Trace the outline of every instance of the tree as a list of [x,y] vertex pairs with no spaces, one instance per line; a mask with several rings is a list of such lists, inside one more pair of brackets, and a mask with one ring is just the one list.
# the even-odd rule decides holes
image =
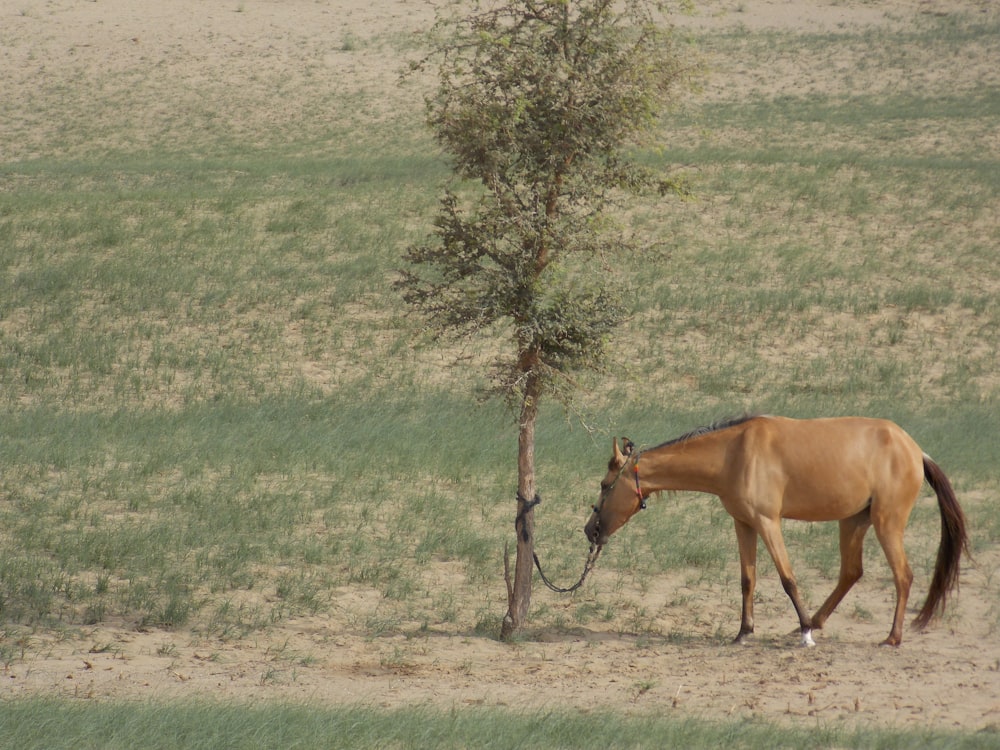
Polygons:
[[439,20],[440,41],[430,60],[437,60],[439,86],[426,100],[427,120],[438,142],[451,157],[455,177],[443,196],[430,239],[408,249],[399,286],[407,303],[425,315],[439,334],[470,336],[487,332],[504,336],[511,347],[494,362],[492,380],[518,416],[515,573],[500,637],[507,638],[522,627],[530,604],[536,491],[534,442],[539,405],[547,395],[567,402],[574,390],[573,371],[600,368],[608,337],[625,317],[620,293],[611,287],[615,258],[633,249],[609,217],[626,192],[650,187],[665,192],[678,186],[627,160],[625,149],[651,127],[685,72],[667,29],[655,21],[661,6],[648,0],[512,0],[474,4],[470,15]]

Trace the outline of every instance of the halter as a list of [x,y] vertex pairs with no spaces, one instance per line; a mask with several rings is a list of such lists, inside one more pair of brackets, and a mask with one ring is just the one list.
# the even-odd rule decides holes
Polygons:
[[[635,485],[635,492],[640,505],[640,510],[645,510],[647,506],[646,502],[648,498],[643,496],[640,486],[639,463],[642,451],[639,451],[635,456],[632,466],[633,466]],[[607,496],[617,483],[628,466],[628,459],[622,466],[614,480],[608,487],[603,490],[598,504],[593,506],[593,511],[599,514],[603,506]],[[626,445],[628,450],[627,458],[631,458],[632,450],[634,450],[634,445],[629,441]]]
[[646,510],[646,499],[643,495],[640,488],[639,465],[639,455],[637,455],[634,462],[635,491],[640,504],[640,510]]

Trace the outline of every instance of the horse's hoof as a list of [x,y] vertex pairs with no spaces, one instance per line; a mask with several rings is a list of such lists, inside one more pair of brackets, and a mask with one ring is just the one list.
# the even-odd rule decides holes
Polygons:
[[812,636],[811,629],[807,629],[802,631],[802,638],[801,643],[802,647],[815,647],[816,644]]

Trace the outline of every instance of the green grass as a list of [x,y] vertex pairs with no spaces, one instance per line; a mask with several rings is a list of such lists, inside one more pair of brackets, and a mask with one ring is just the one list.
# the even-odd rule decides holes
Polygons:
[[713,748],[779,748],[818,747],[889,749],[907,747],[965,749],[995,747],[995,733],[966,734],[920,730],[856,730],[834,726],[792,730],[755,722],[714,723],[666,717],[626,717],[611,712],[579,713],[564,711],[542,711],[520,714],[486,708],[443,712],[425,708],[385,711],[363,708],[318,708],[295,705],[242,706],[207,702],[115,704],[50,700],[6,702],[0,709],[0,745],[25,749],[92,748],[111,750],[118,748],[266,748],[285,747],[308,748],[573,748],[596,746],[616,749],[659,747]]
[[[280,614],[321,607],[333,586],[352,581],[385,585],[387,596],[404,583],[378,562],[384,556],[415,556],[418,561],[437,554],[465,559],[472,568],[482,565],[486,546],[472,519],[481,512],[473,506],[435,523],[441,491],[458,493],[470,479],[455,473],[456,464],[499,474],[501,445],[467,441],[484,417],[453,408],[425,417],[436,395],[398,405],[384,392],[350,392],[337,399],[284,398],[253,403],[217,401],[173,412],[71,413],[39,408],[11,416],[6,426],[13,469],[5,475],[4,526],[17,551],[0,563],[5,619],[16,622],[92,622],[95,611],[105,616],[139,616],[149,624],[169,627],[188,624],[188,616],[212,599],[225,603],[227,592],[275,586]],[[303,562],[312,574],[293,586],[252,570],[261,564],[279,566]],[[405,449],[412,439],[435,443],[435,462]],[[430,486],[406,489],[408,502],[398,503],[399,488],[414,474],[428,478]],[[403,540],[391,533],[412,519],[423,536]],[[492,415],[499,436],[510,431],[498,415]],[[38,441],[37,434],[59,435],[59,440]],[[105,582],[99,587],[90,580],[95,574]]]
[[[225,639],[246,637],[292,615],[332,612],[332,591],[346,585],[378,592],[378,612],[359,612],[349,626],[365,633],[410,633],[438,625],[495,636],[502,548],[511,535],[516,439],[512,415],[481,397],[485,365],[500,339],[459,344],[431,342],[391,288],[405,246],[427,235],[446,165],[423,130],[412,82],[386,115],[362,91],[329,93],[319,77],[305,80],[310,106],[268,120],[270,73],[244,93],[262,92],[252,134],[226,127],[231,91],[217,107],[143,131],[143,118],[111,118],[131,86],[116,78],[91,102],[86,81],[45,84],[30,116],[66,124],[37,148],[27,126],[0,145],[16,156],[0,165],[0,608],[2,663],[20,659],[19,633],[125,620],[147,627],[180,628]],[[841,55],[857,63],[826,89],[717,97],[663,121],[663,150],[639,154],[650,164],[686,165],[692,199],[632,203],[623,221],[649,241],[650,252],[616,262],[635,315],[613,339],[608,374],[584,377],[578,416],[546,407],[538,433],[538,538],[550,576],[563,581],[577,576],[584,549],[581,529],[615,433],[650,445],[727,414],[750,410],[805,416],[863,413],[894,418],[950,473],[961,493],[993,494],[1000,483],[1000,352],[1000,244],[996,85],[961,77],[963,55],[996,50],[995,20],[921,17],[900,30],[803,36],[773,33],[704,34],[701,46],[725,66],[737,59],[755,71],[783,59],[810,71]],[[307,747],[321,736],[389,746],[571,746],[603,736],[610,747],[679,745],[798,746],[814,740],[762,727],[554,714],[329,711],[284,707],[251,710],[222,706],[86,706],[89,720],[76,732],[84,706],[42,700],[4,705],[0,744],[48,746],[66,736],[78,747],[210,745],[224,735],[249,746],[282,746],[299,723]],[[714,500],[681,494],[658,499],[600,561],[615,581],[591,587],[571,612],[537,603],[531,628],[609,623],[625,633],[656,630],[640,596],[650,578],[670,574],[737,593],[731,521]],[[836,566],[835,529],[792,526],[788,543],[799,573],[825,590]],[[829,744],[840,746],[986,746],[982,736],[842,734],[830,729]],[[969,507],[975,551],[992,553],[1000,542],[1000,514],[984,501]],[[909,537],[916,570],[933,558],[939,521],[932,509],[916,513]],[[401,38],[358,40],[343,34],[340,54],[407,48]],[[907,71],[930,53],[956,75],[929,82]],[[52,716],[51,733],[25,735],[39,715]],[[462,574],[445,587],[434,577],[441,564]],[[163,84],[161,71],[137,69],[135,80]],[[695,618],[688,633],[717,637]],[[870,87],[891,71],[892,91]]]

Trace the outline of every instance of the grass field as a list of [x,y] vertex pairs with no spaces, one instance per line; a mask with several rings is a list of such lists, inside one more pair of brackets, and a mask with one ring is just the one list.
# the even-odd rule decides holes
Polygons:
[[[791,731],[764,725],[727,726],[692,720],[668,720],[651,716],[624,721],[610,714],[540,713],[517,716],[487,708],[444,713],[417,708],[376,714],[361,708],[326,709],[297,705],[279,705],[247,708],[221,704],[127,705],[73,704],[41,700],[34,703],[0,707],[0,743],[28,750],[90,749],[115,750],[140,746],[154,750],[184,747],[193,750],[229,748],[319,747],[328,748],[441,748],[445,750],[472,748],[555,748],[724,747],[736,749],[826,747],[890,750],[918,747],[930,750],[974,750],[995,747],[995,737],[921,730],[899,731],[852,731],[830,727]],[[33,731],[22,729],[40,723],[50,727],[41,743]]]
[[[0,136],[0,368],[0,664],[17,664],[33,634],[115,621],[239,640],[292,616],[336,610],[334,592],[353,585],[377,590],[383,601],[352,624],[376,635],[459,623],[484,635],[499,629],[499,561],[513,518],[515,429],[503,406],[481,400],[482,361],[503,339],[442,347],[430,341],[390,288],[406,245],[425,236],[447,166],[421,128],[416,81],[390,96],[409,105],[371,114],[363,90],[331,95],[318,77],[297,82],[314,105],[244,135],[218,126],[231,102],[207,103],[193,123],[112,117],[126,102],[127,82],[109,72],[93,97],[94,78],[44,84],[24,125]],[[961,494],[992,499],[1000,485],[1000,220],[1000,85],[961,73],[971,60],[1000,59],[1000,22],[994,12],[919,17],[886,29],[819,33],[690,31],[714,75],[762,75],[760,87],[716,88],[664,119],[661,141],[638,156],[681,172],[692,187],[691,199],[636,203],[624,220],[650,249],[618,263],[634,316],[613,343],[608,375],[585,378],[577,411],[545,410],[539,432],[540,538],[555,576],[570,578],[581,560],[582,526],[614,433],[652,444],[720,416],[750,410],[804,416],[861,413],[896,419],[949,472]],[[692,518],[673,502],[602,562],[621,582],[570,611],[537,605],[531,628],[542,629],[612,619],[624,630],[654,627],[627,592],[652,574],[680,568],[718,582],[733,579],[732,525],[719,507]],[[828,580],[837,567],[836,533],[792,527],[788,538],[809,540],[802,576]],[[454,746],[513,746],[524,728],[500,715],[504,741],[489,745],[464,714],[432,718],[433,743],[461,724]],[[994,502],[969,502],[974,552],[995,552],[1000,541],[1000,515]],[[937,510],[920,505],[909,536],[915,568],[929,569],[938,532]],[[691,727],[651,721],[608,742],[611,747],[671,744]],[[339,54],[375,47],[401,60],[413,51],[413,38],[395,32],[342,42]],[[286,735],[265,733],[298,720],[279,707],[255,713],[267,747],[285,743]],[[155,737],[177,719],[169,709],[145,708],[134,736]],[[311,716],[323,732],[342,732],[372,718],[364,712]],[[6,707],[5,712],[49,711],[74,726],[77,710],[44,702]],[[102,733],[109,717],[90,719],[88,747],[136,744]],[[835,734],[829,743],[844,746],[913,746],[913,737],[855,741]],[[699,726],[694,744],[712,745],[743,730]],[[36,120],[63,123],[37,143],[27,127]],[[133,83],[161,86],[156,68],[139,66]],[[17,739],[22,747],[47,745],[61,730]],[[427,745],[409,728],[388,746]],[[974,738],[945,737],[937,746],[978,746]],[[530,747],[574,746],[556,733]],[[766,735],[770,746],[799,746],[798,738]],[[834,59],[848,61],[833,77],[820,77]],[[931,78],[927,59],[955,74]],[[883,562],[873,542],[866,550],[874,570]],[[427,720],[419,711],[403,715],[408,728]],[[572,721],[564,717],[533,717],[534,725]]]

